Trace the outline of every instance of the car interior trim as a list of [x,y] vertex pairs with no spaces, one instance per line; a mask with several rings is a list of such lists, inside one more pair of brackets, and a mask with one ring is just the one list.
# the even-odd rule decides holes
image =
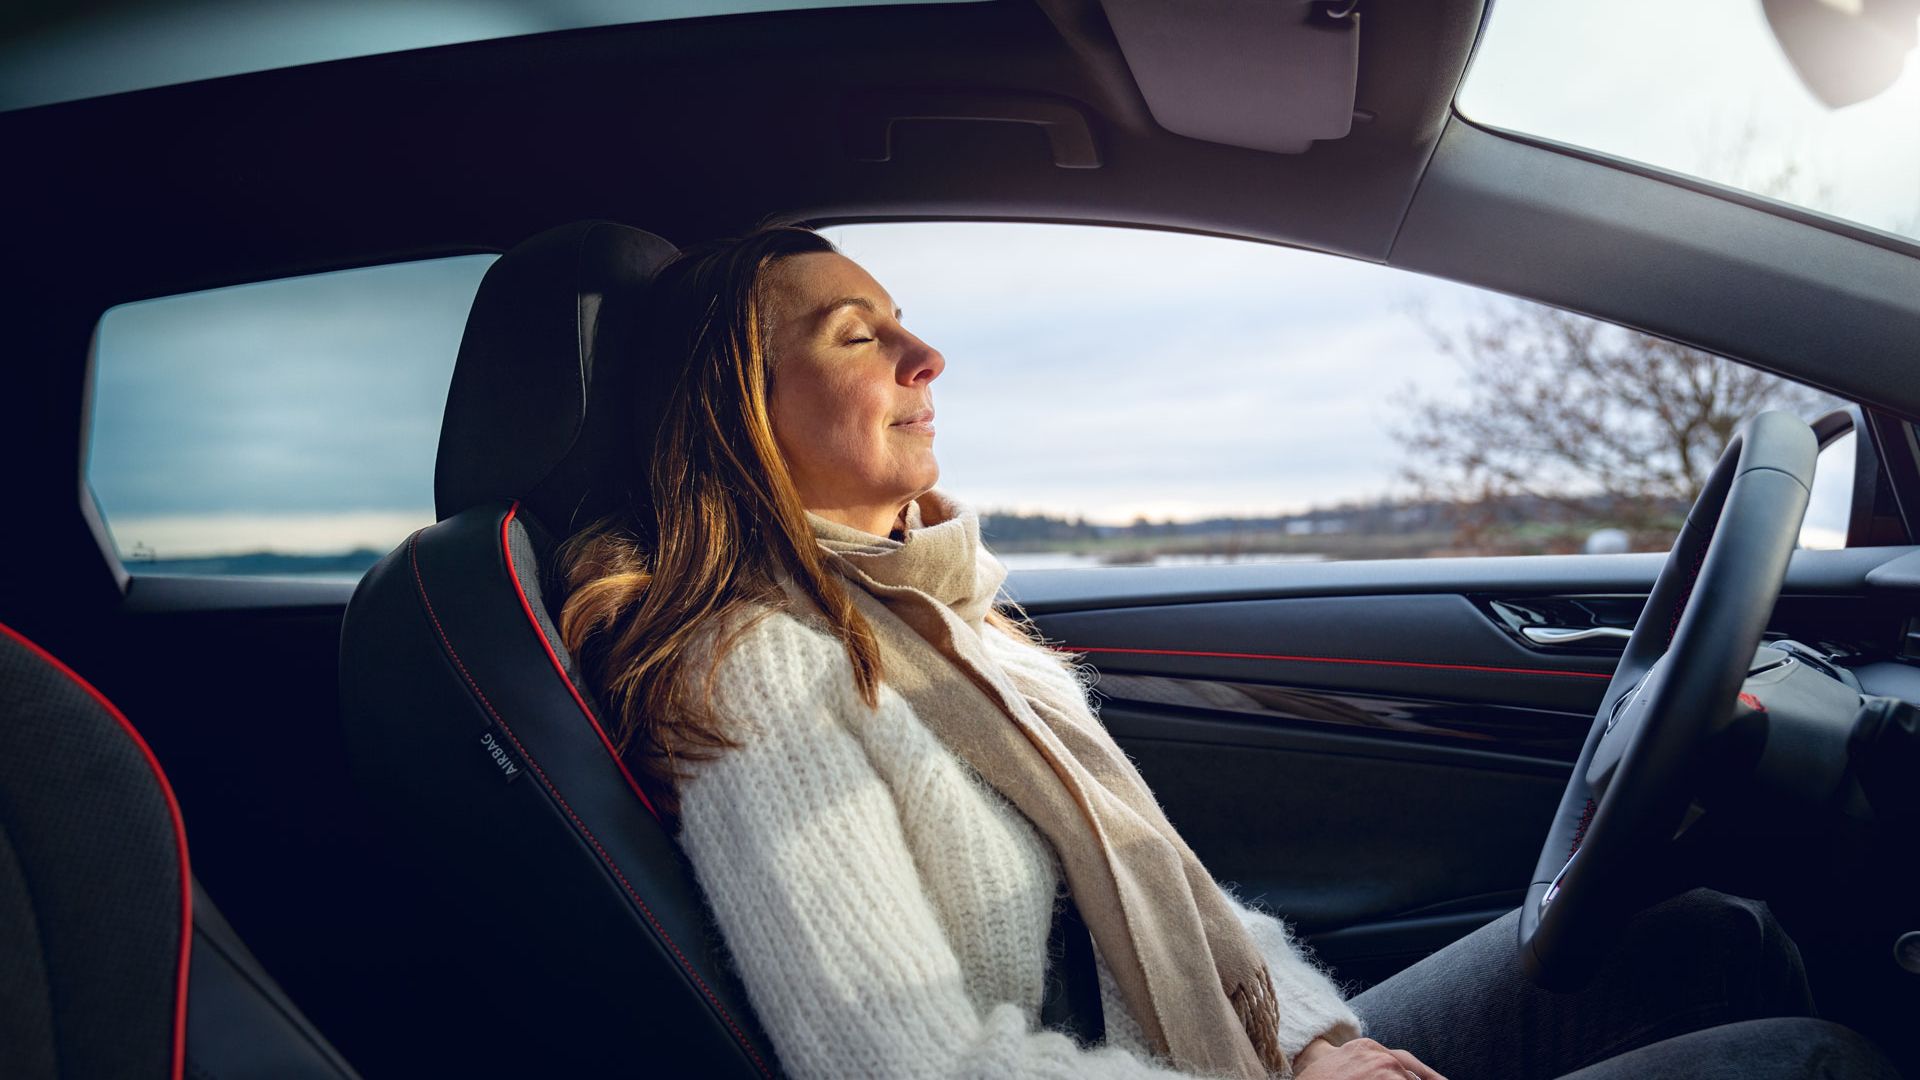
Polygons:
[[1238,718],[1270,724],[1332,728],[1381,738],[1439,740],[1468,747],[1572,763],[1593,720],[1588,714],[1529,707],[1467,703],[1280,683],[1102,670],[1095,690],[1105,700],[1147,710],[1173,708],[1213,717]]
[[519,500],[514,500],[503,517],[500,528],[500,543],[505,562],[507,576],[529,624],[555,672],[633,792],[658,821],[662,816],[634,777],[556,654],[552,645],[541,626],[515,570],[509,538],[509,530],[520,505]]
[[1488,673],[1572,677],[1607,680],[1612,678],[1611,673],[1433,662],[1364,658],[1147,648],[1096,647],[1066,646],[1064,651],[1095,654],[1118,654],[1235,659],[1334,664],[1369,665],[1426,669],[1484,672]]
[[1456,121],[1497,137],[1552,153],[1639,175],[1669,185],[1748,207],[1825,231],[1909,255],[1920,255],[1920,243],[1902,235],[1740,188],[1624,157],[1481,121],[1455,107],[1450,114]]
[[[1413,594],[1644,593],[1662,562],[1663,554],[1648,552],[1610,555],[1504,556],[1329,561],[1314,563],[1256,563],[1155,568],[1149,575],[1126,566],[1020,570],[1009,574],[1007,589],[1023,610],[1034,616],[1077,611],[1235,600]],[[1791,558],[1786,595],[1858,593],[1871,570],[1920,549],[1917,545],[1886,545],[1875,547],[1796,551]]]
[[[1531,299],[1732,358],[1855,401],[1869,401],[1909,417],[1920,415],[1920,388],[1907,375],[1911,341],[1920,336],[1920,262],[1900,251],[1620,168],[1517,141],[1455,118],[1445,129],[1386,260],[1386,264]],[[1675,288],[1679,282],[1740,282],[1739,289]],[[1798,316],[1812,304],[1831,314],[1816,325]]]

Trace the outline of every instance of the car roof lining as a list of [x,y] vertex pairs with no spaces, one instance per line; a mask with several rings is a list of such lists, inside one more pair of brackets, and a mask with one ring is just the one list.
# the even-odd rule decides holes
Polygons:
[[[624,221],[679,241],[747,228],[769,212],[806,219],[844,214],[1092,219],[1246,235],[1375,260],[1384,258],[1457,86],[1481,14],[1479,0],[1380,0],[1369,8],[1356,104],[1375,118],[1302,154],[1271,154],[1171,135],[1154,125],[1096,0],[1004,1],[978,4],[785,12],[550,33],[274,70],[0,114],[0,134],[43,167],[21,179],[28,194],[56,203],[113,208],[109,215],[26,236],[47,246],[95,233],[127,239],[102,293],[113,301],[455,250],[502,250],[545,226],[592,216]],[[847,100],[934,90],[974,90],[1075,103],[1086,112],[1106,163],[1097,170],[1058,169],[1033,125],[934,121],[896,125],[892,161],[858,162],[847,153]]]
[[[1920,381],[1904,377],[1906,347],[1920,339],[1920,260],[1884,246],[1616,165],[1476,128],[1450,108],[1485,12],[1481,0],[1371,0],[1366,9],[1356,104],[1375,118],[1300,154],[1270,154],[1175,136],[1154,125],[1096,0],[998,0],[977,4],[781,12],[551,33],[344,60],[0,113],[0,139],[35,168],[14,174],[16,218],[8,276],[17,354],[47,361],[15,366],[19,399],[47,409],[42,422],[8,425],[0,446],[35,462],[69,438],[71,469],[31,469],[15,499],[60,520],[27,538],[24,565],[92,581],[117,603],[125,584],[100,568],[93,531],[73,503],[81,491],[87,342],[102,311],[132,300],[331,269],[506,248],[548,226],[589,217],[619,220],[680,242],[747,229],[760,220],[1001,219],[1116,224],[1211,233],[1381,262],[1568,308],[1718,352],[1908,416],[1920,415]],[[939,120],[894,124],[888,162],[858,161],[850,152],[848,101],[958,91],[1070,105],[1084,114],[1103,166],[1060,169],[1039,126]]]

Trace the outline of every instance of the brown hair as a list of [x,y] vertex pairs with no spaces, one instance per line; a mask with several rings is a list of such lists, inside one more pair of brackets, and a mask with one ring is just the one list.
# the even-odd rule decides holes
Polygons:
[[[612,463],[644,497],[627,496],[624,510],[594,522],[562,544],[558,564],[566,595],[558,621],[561,637],[614,721],[613,740],[657,808],[676,815],[680,761],[708,759],[736,745],[711,707],[713,671],[743,633],[782,604],[776,576],[783,569],[826,616],[827,626],[845,647],[861,697],[872,708],[881,676],[877,641],[838,576],[828,569],[773,431],[768,404],[775,375],[768,347],[766,269],[790,255],[838,252],[828,239],[802,226],[772,223],[741,236],[689,246],[663,268],[650,288],[644,339],[660,359],[685,359],[675,384],[659,403],[660,387],[635,389],[611,396],[611,407],[633,414],[631,460]],[[732,628],[713,650],[701,694],[690,693],[690,659],[701,636],[729,624]],[[1030,623],[993,610],[987,620],[1006,632],[1038,641]],[[660,421],[650,434],[647,413],[656,408]]]

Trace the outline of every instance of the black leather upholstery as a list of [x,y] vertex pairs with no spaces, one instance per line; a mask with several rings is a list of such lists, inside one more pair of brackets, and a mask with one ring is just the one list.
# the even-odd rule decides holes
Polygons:
[[614,506],[618,494],[594,489],[592,462],[630,456],[631,434],[624,420],[633,412],[590,408],[589,396],[623,392],[612,378],[595,378],[596,357],[631,357],[637,351],[638,288],[676,249],[658,236],[609,222],[581,222],[549,230],[519,245],[488,269],[470,311],[444,413],[435,472],[435,502],[440,520],[485,502],[519,500],[527,512],[564,535]]
[[65,666],[10,629],[0,625],[0,1076],[15,1078],[213,1077],[339,1080],[356,1074],[312,1027],[251,955],[191,876],[182,820],[164,775],[133,727],[105,697]]
[[548,512],[580,524],[607,496],[591,491],[592,457],[609,445],[596,436],[591,375],[598,359],[638,364],[628,329],[647,279],[673,249],[649,234],[597,222],[567,227],[531,239],[498,260],[479,291],[451,391],[436,484],[442,521],[414,535],[366,574],[349,605],[342,635],[342,701],[356,777],[413,857],[431,869],[462,918],[420,932],[456,935],[487,928],[461,950],[473,963],[447,977],[481,985],[492,1015],[460,1018],[431,1037],[484,1041],[485,1056],[465,1063],[492,1075],[629,1074],[772,1077],[777,1065],[725,960],[688,866],[611,749],[588,694],[575,685],[545,606],[554,540],[541,519]]
[[192,884],[193,939],[189,975],[186,1075],[194,1080],[337,1080],[356,1076],[354,1070],[310,1023],[256,959],[195,880]]

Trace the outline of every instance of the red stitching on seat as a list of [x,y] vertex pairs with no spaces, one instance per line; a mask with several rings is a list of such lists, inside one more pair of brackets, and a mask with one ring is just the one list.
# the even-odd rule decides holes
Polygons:
[[510,525],[520,504],[516,499],[511,505],[501,524],[500,542],[509,581],[513,586],[529,625],[545,652],[552,667],[625,779],[628,785],[657,820],[661,820],[661,815],[638,784],[565,669],[540,625],[515,570],[508,538]]
[[182,922],[180,953],[177,966],[174,1035],[170,1071],[171,1080],[180,1080],[183,1075],[189,968],[192,939],[192,891],[190,867],[183,818],[175,795],[167,778],[151,748],[125,716],[103,693],[48,651],[4,623],[0,623],[0,632],[33,653],[83,690],[114,719],[143,755],[161,790],[171,818],[179,858]]
[[772,1075],[750,1042],[674,941],[607,851],[572,808],[484,694],[458,655],[439,620],[428,595],[417,564],[417,531],[408,542],[409,559],[419,594],[444,648],[479,701],[581,833],[590,843],[605,865],[611,870],[652,927],[667,944],[686,973],[696,984],[764,1076]]

